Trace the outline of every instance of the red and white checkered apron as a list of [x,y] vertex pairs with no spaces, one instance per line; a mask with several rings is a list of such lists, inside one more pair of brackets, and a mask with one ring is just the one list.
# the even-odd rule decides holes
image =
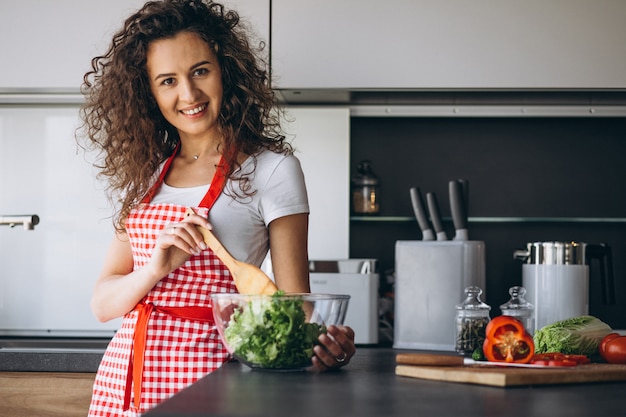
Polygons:
[[[123,318],[122,325],[111,341],[104,355],[96,377],[89,416],[135,416],[148,410],[219,367],[230,357],[222,344],[211,316],[210,293],[237,292],[231,276],[224,264],[209,249],[196,256],[192,256],[187,262],[164,278],[151,290],[137,307]],[[135,270],[148,262],[160,231],[169,223],[182,221],[188,207],[172,204],[148,204],[138,210],[133,210],[127,219],[126,228],[132,248]],[[214,178],[207,194],[195,211],[206,217],[212,204],[221,194],[224,179]],[[165,165],[160,180],[153,190],[160,185],[171,162],[171,158]],[[138,360],[140,346],[144,346],[143,361]],[[136,326],[139,317],[140,322],[144,319],[143,326]],[[138,330],[144,326],[145,331]]]

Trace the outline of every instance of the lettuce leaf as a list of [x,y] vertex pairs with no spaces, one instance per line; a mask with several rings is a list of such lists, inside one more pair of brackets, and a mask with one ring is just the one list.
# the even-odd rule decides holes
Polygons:
[[535,352],[538,353],[559,352],[565,354],[579,354],[591,356],[597,353],[599,344],[603,337],[612,331],[611,327],[594,316],[587,315],[572,318],[556,322],[543,327],[534,334]]
[[256,299],[249,302],[242,308],[236,310],[232,315],[229,323],[224,332],[225,337],[235,356],[252,366],[267,368],[296,368],[308,365],[313,355],[313,347],[317,342],[318,336],[326,331],[325,326],[314,323],[307,323],[302,300],[292,299],[281,299],[282,292],[278,292],[269,299]]

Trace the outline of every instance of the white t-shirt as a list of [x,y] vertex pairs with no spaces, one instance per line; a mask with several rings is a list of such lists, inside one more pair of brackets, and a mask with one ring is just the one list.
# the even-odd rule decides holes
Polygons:
[[[268,151],[264,151],[256,157],[256,167],[254,173],[249,176],[250,191],[257,190],[251,197],[233,199],[228,193],[232,186],[239,190],[239,182],[229,180],[221,194],[210,211],[208,220],[213,225],[213,232],[231,254],[238,260],[260,266],[269,250],[269,237],[267,227],[271,221],[284,216],[309,212],[308,200],[304,177],[299,161],[294,155],[285,155]],[[164,183],[152,200],[151,204],[168,203],[196,207],[207,192],[209,185],[185,188],[171,187]],[[250,157],[242,164],[241,171],[247,174],[253,168],[254,160]]]

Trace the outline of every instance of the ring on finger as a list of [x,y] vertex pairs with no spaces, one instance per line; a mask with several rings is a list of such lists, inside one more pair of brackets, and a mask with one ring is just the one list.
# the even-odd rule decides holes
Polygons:
[[347,356],[348,355],[344,352],[341,353],[341,354],[334,358],[337,363],[342,363],[346,360]]

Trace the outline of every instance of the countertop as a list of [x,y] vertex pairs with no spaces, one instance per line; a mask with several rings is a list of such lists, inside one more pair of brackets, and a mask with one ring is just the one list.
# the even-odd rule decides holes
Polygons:
[[0,371],[5,372],[63,372],[92,373],[96,372],[110,338],[65,338],[43,337],[0,337]]
[[236,362],[231,362],[187,388],[147,413],[145,417],[184,416],[270,416],[274,417],[341,416],[460,416],[553,417],[557,416],[582,417],[596,416],[600,417],[623,416],[626,409],[626,382],[530,386],[505,388],[417,379],[395,375],[395,355],[403,351],[390,348],[360,347],[349,365],[340,371],[323,373],[254,371]]
[[70,351],[66,350],[62,351],[24,351],[8,352],[0,350],[0,372],[64,372],[87,373],[95,373],[97,370],[103,355],[104,351],[92,351],[82,350]]

